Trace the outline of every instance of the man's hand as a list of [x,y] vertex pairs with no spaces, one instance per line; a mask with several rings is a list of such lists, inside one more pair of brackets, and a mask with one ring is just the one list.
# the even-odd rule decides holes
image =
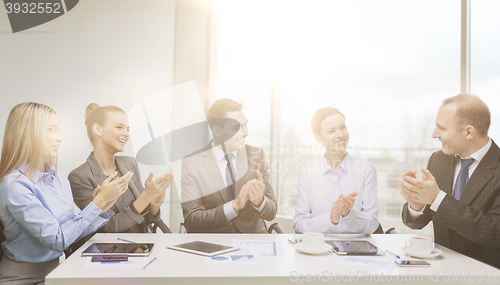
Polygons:
[[264,196],[263,194],[265,187],[265,185],[263,181],[262,174],[258,170],[256,171],[257,181],[249,186],[249,190],[248,195],[249,195],[249,199],[253,204],[255,207],[259,208],[264,200]]
[[403,187],[403,182],[405,177],[408,176],[416,179],[416,171],[410,170],[403,175],[403,179],[399,179],[399,184],[401,191],[400,193],[402,194],[404,198],[408,203],[411,208],[416,211],[418,211],[423,208],[426,204],[419,203],[414,200],[413,199],[410,195],[410,191]]
[[421,169],[423,176],[423,180],[421,181],[415,178],[408,175],[399,181],[400,182],[401,192],[412,208],[413,209],[418,211],[427,204],[432,204],[435,199],[440,191],[440,190],[432,174],[426,169]]
[[348,195],[345,195],[341,194],[339,198],[340,201],[342,201],[343,207],[341,214],[343,218],[344,217],[347,216],[352,208],[356,199],[355,198],[358,194],[357,192],[353,192]]
[[248,200],[249,200],[249,196],[250,186],[256,182],[258,180],[254,179],[253,179],[246,182],[240,191],[238,195],[232,202],[232,206],[235,212],[236,212],[243,208]]

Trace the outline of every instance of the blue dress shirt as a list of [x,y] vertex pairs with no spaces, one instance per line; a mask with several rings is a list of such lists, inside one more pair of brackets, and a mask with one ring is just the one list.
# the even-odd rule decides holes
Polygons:
[[69,182],[65,175],[58,169],[58,180],[55,169],[47,163],[45,173],[32,169],[33,182],[23,174],[26,169],[26,163],[5,176],[0,183],[0,218],[4,226],[4,233],[6,237],[3,247],[5,256],[12,260],[34,263],[49,261],[60,257],[64,249],[77,240],[97,230],[110,219],[106,212],[100,217],[101,210],[92,202],[76,216],[74,212],[73,198]]
[[[296,207],[296,213],[294,217],[294,230],[299,233],[312,232],[318,232],[328,234],[351,234],[355,233],[368,235],[374,232],[378,226],[378,216],[377,177],[374,165],[370,162],[353,158],[347,153],[340,165],[337,174],[331,169],[324,154],[321,160],[306,166],[300,173],[298,185],[298,193]],[[356,200],[349,214],[345,218],[341,216],[338,224],[332,224],[330,214],[333,202],[342,194],[347,195],[352,192],[357,192]]]

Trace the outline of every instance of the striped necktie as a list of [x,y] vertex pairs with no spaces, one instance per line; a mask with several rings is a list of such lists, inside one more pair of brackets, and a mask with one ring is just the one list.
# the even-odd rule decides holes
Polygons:
[[231,162],[233,158],[233,154],[225,154],[225,158],[227,162],[226,173],[226,178],[227,192],[230,200],[234,200],[235,192],[235,187],[234,168]]
[[459,200],[462,194],[464,188],[469,178],[469,168],[474,161],[474,159],[461,159],[461,167],[456,181],[453,195],[456,200]]

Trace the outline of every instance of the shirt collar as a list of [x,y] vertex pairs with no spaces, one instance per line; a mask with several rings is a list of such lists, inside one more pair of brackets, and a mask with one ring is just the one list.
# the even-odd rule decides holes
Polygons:
[[[324,175],[329,170],[333,172],[333,171],[329,165],[326,158],[326,154],[323,154],[322,157],[321,166],[321,171]],[[351,158],[348,152],[346,152],[346,154],[344,158],[339,166],[339,172],[342,171],[346,172],[347,166]]]
[[492,144],[492,141],[490,137],[486,145],[469,156],[465,158],[462,158],[458,153],[456,156],[457,159],[469,159],[471,158],[479,162],[481,161],[486,154],[490,148]]
[[[225,154],[222,149],[221,149],[214,144],[212,140],[211,146],[212,144],[212,150],[216,159],[216,161],[220,163],[226,160],[225,158]],[[236,150],[231,153],[234,157],[234,159],[237,159],[237,150]]]
[[27,162],[23,162],[18,168],[21,173],[25,174],[25,176],[30,178],[33,177],[33,182],[36,183],[46,174],[50,174],[53,179],[56,175],[56,171],[55,168],[51,165],[47,163],[45,165],[45,171],[44,173],[40,172],[37,168],[33,167],[31,169],[31,175],[26,175],[25,172],[28,165],[28,163]]

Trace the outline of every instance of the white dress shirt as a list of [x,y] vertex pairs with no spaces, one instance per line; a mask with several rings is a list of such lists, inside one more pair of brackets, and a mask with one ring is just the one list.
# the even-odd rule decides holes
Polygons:
[[[328,234],[335,233],[339,234],[358,233],[368,235],[374,232],[379,225],[378,216],[377,176],[375,168],[371,162],[353,158],[347,153],[340,165],[337,174],[330,168],[324,154],[321,160],[306,166],[300,173],[298,185],[298,193],[296,207],[296,213],[294,217],[294,230],[299,233],[312,232],[318,232]],[[341,194],[347,195],[353,192],[357,192],[356,200],[349,214],[345,217],[340,216],[339,224],[332,224],[330,214],[333,202],[337,200]]]
[[[223,150],[218,147],[212,142],[212,150],[214,154],[216,160],[223,180],[227,188],[226,172],[227,166],[227,161],[224,154]],[[225,203],[223,207],[224,212],[227,219],[229,221],[237,217],[238,213],[234,209],[232,205],[232,201],[228,201],[230,202]],[[237,151],[232,151],[233,158],[231,159],[231,163],[233,167],[235,180],[237,176],[236,170],[237,156]],[[264,199],[259,209],[252,204],[253,207],[260,212],[262,211],[267,200],[267,199],[264,195]]]
[[[453,194],[456,182],[461,166],[461,159],[474,159],[474,161],[469,168],[469,176],[470,178],[480,162],[486,154],[490,148],[492,144],[491,137],[485,146],[480,149],[469,156],[464,158],[457,154],[455,156],[455,167],[453,183],[452,188],[452,194]],[[448,194],[441,190],[429,208],[435,212],[437,211],[444,198]],[[424,210],[425,210],[425,206],[418,211],[415,210],[410,207],[408,207],[410,215],[415,218],[423,214]]]

